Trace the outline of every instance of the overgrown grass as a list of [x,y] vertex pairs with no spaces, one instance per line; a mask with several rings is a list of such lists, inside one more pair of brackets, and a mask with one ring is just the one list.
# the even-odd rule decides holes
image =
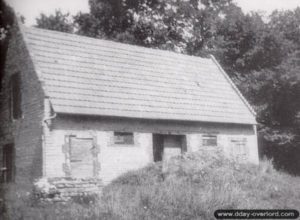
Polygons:
[[279,208],[300,209],[300,178],[276,171],[268,160],[263,162],[258,166],[248,165],[239,165],[223,158],[219,151],[199,151],[198,153],[190,154],[172,159],[164,164],[159,163],[151,165],[141,170],[129,172],[114,181],[103,189],[103,195],[96,200],[81,202],[75,201],[65,204],[49,204],[45,205],[33,203],[29,195],[24,194],[21,198],[10,198],[10,204],[7,204],[8,214],[14,219],[110,219],[114,220],[125,219],[132,220],[149,219],[172,219],[176,220],[205,219],[214,219],[213,214],[216,209],[250,209],[255,208],[260,209]]

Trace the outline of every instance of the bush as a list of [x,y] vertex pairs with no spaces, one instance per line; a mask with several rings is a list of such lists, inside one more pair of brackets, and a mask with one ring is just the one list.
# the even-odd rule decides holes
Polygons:
[[163,180],[162,168],[162,164],[163,163],[159,162],[158,163],[154,163],[142,169],[135,171],[130,171],[111,182],[110,186],[117,185],[126,185],[139,186],[145,184],[149,184],[153,183],[162,182]]

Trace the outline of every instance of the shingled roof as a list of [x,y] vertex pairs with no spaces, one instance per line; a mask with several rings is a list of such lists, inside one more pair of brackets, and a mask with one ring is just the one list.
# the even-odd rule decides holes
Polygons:
[[254,113],[251,108],[230,80],[226,74],[213,58],[207,59],[154,49],[147,48],[59,32],[34,28],[22,27],[23,35],[37,72],[43,84],[46,94],[50,99],[54,111],[58,113],[111,116],[136,118],[212,122],[250,124],[256,124]]

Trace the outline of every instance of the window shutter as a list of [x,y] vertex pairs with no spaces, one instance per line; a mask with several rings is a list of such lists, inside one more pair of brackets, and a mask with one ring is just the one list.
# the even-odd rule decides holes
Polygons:
[[246,161],[249,155],[249,150],[247,144],[247,138],[235,137],[231,137],[230,140],[232,156],[239,161]]

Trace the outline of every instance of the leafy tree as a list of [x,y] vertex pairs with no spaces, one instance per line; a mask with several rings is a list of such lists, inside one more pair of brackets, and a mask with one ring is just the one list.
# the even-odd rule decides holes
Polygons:
[[300,7],[299,7],[294,10],[280,11],[275,11],[270,15],[271,20],[269,24],[271,29],[278,31],[284,34],[285,38],[293,42],[299,46],[300,44],[300,31],[299,27],[300,19]]
[[71,33],[74,32],[74,25],[72,21],[69,13],[63,14],[60,10],[56,10],[54,15],[50,15],[48,16],[42,13],[38,18],[36,18],[37,27],[46,29],[58,31]]
[[[4,75],[4,71],[5,65],[6,55],[8,47],[8,42],[10,35],[10,29],[14,21],[14,14],[12,9],[2,0],[0,0],[0,91],[2,88],[2,79]],[[0,135],[2,135],[3,130],[2,132],[0,129]]]
[[6,54],[8,45],[8,41],[10,33],[9,31],[14,21],[14,14],[12,9],[2,0],[0,0],[0,88],[1,90],[2,83],[1,83],[4,72],[4,67]]
[[226,7],[232,6],[231,0],[222,0],[216,1],[200,0],[202,1],[192,0],[181,1],[167,0],[163,1],[159,0],[140,0],[136,1],[126,0],[115,0],[111,1],[105,0],[90,0],[90,13],[80,14],[75,17],[75,21],[78,25],[78,33],[89,36],[105,38],[146,46],[178,51],[179,52],[191,54],[201,54],[203,48],[209,47],[209,39],[214,35],[216,22],[221,16]]
[[4,0],[0,0],[0,41],[4,40],[7,37],[9,28],[10,28],[13,23],[14,19],[14,14],[12,8],[8,6]]
[[227,13],[225,19],[218,24],[216,36],[214,53],[221,62],[227,71],[234,78],[240,89],[247,97],[255,108],[258,113],[259,130],[265,141],[269,142],[272,146],[282,146],[288,144],[295,146],[299,144],[299,100],[300,95],[299,86],[299,71],[300,67],[299,44],[300,35],[298,26],[300,21],[299,8],[293,11],[275,12],[270,16],[270,22],[264,22],[261,15],[254,13],[246,15],[237,10],[231,10],[231,12]]
[[216,35],[219,41],[215,41],[216,49],[216,55],[231,75],[241,74],[244,75],[249,74],[253,71],[258,71],[267,68],[272,68],[280,63],[287,53],[287,48],[283,46],[285,39],[281,32],[275,32],[269,28],[269,24],[264,22],[260,14],[254,13],[245,15],[240,10],[233,10],[227,14],[227,15],[223,21],[219,22]]

